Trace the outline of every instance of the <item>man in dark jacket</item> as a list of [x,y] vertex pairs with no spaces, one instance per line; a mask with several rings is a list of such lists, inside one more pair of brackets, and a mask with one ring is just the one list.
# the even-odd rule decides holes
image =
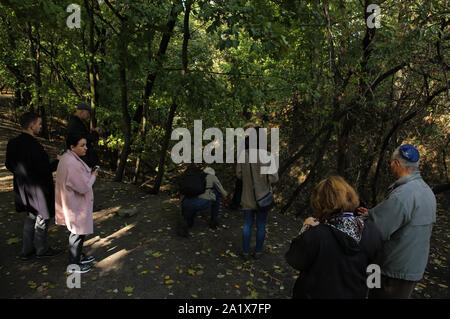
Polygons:
[[91,109],[89,105],[85,103],[79,103],[77,107],[76,113],[72,115],[68,123],[67,132],[67,137],[72,135],[81,136],[87,136],[87,150],[86,155],[80,158],[91,168],[98,164],[99,160],[94,147],[93,146],[98,143],[99,138],[99,134],[101,134],[101,128],[97,127],[91,132],[85,122],[89,118]]
[[54,186],[52,172],[57,170],[58,160],[50,163],[49,158],[43,147],[34,136],[38,134],[41,128],[41,117],[31,112],[24,114],[21,118],[22,133],[17,137],[12,139],[8,142],[6,156],[6,166],[14,175],[14,186],[15,206],[17,212],[26,212],[27,216],[25,221],[23,235],[23,245],[21,257],[22,260],[28,260],[36,254],[38,258],[54,256],[60,252],[49,248],[46,241],[49,219],[54,216],[55,212],[54,195]]

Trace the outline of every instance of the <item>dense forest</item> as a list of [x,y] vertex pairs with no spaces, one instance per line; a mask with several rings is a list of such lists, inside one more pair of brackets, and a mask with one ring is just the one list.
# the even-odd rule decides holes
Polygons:
[[[102,126],[103,132],[99,147],[103,166],[112,170],[116,181],[127,181],[150,186],[152,193],[157,193],[183,165],[171,162],[170,151],[176,141],[171,140],[171,132],[179,126],[193,130],[194,120],[203,120],[203,128],[214,127],[221,129],[242,127],[250,122],[265,128],[279,128],[280,146],[280,181],[276,189],[277,211],[298,213],[307,209],[312,187],[327,174],[339,174],[351,183],[371,206],[380,201],[392,180],[389,169],[389,160],[394,148],[406,142],[416,145],[421,153],[421,170],[426,181],[438,192],[448,187],[449,122],[449,4],[447,0],[312,0],[308,1],[290,0],[138,0],[0,0],[0,89],[13,96],[8,110],[16,117],[25,110],[34,109],[43,119],[42,137],[52,140],[58,137],[58,119],[67,119],[79,101],[87,101],[92,107],[90,126]],[[224,175],[233,175],[233,165],[213,164]]]

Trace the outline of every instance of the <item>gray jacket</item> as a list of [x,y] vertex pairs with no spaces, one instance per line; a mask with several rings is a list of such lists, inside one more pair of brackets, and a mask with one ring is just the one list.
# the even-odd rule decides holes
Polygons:
[[418,170],[409,175],[399,179],[389,187],[386,199],[375,207],[369,210],[368,218],[374,222],[381,232],[384,243],[380,258],[381,274],[393,278],[414,281],[422,279],[428,260],[432,227],[436,220],[436,199],[432,191],[422,178]]
[[216,189],[224,198],[227,197],[227,193],[223,187],[219,180],[215,175],[207,174],[206,177],[206,189],[204,193],[198,196],[199,198],[208,199],[206,200],[216,201],[216,196],[214,192],[213,193],[213,189]]

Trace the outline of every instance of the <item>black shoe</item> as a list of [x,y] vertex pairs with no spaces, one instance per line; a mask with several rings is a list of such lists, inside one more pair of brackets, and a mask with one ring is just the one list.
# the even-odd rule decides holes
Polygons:
[[248,253],[241,252],[243,253],[240,254],[242,259],[245,261],[249,261],[250,259],[250,254]]
[[255,252],[253,255],[254,259],[256,259],[256,260],[261,258],[263,254],[262,252]]
[[188,238],[189,237],[189,233],[187,229],[179,229],[177,232],[178,236],[185,238]]
[[189,237],[188,225],[184,222],[180,222],[178,225],[177,234],[181,237],[185,238]]
[[83,253],[80,261],[80,264],[85,265],[85,264],[89,264],[95,261],[95,257],[93,256],[88,256],[86,257]]
[[[72,268],[67,272],[72,273],[86,273],[88,272],[92,269],[92,265],[90,264],[80,264],[76,265],[68,265]],[[76,267],[77,266],[79,267]]]
[[220,224],[216,221],[212,220],[213,221],[210,221],[209,227],[212,229],[217,229],[219,225]]
[[48,258],[54,257],[58,255],[62,252],[62,250],[49,248],[48,249],[44,254],[37,255],[35,256],[39,259]]
[[34,249],[31,253],[24,255],[23,252],[20,256],[20,259],[23,261],[27,261],[33,259],[35,257],[36,257]]

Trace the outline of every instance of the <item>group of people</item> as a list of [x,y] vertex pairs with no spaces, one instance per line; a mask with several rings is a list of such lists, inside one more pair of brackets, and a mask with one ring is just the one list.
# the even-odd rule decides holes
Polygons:
[[[409,298],[417,281],[422,279],[428,260],[432,227],[436,220],[436,199],[432,191],[422,178],[419,169],[419,152],[414,146],[407,144],[397,147],[391,158],[391,171],[396,180],[389,188],[384,201],[370,210],[361,206],[359,197],[355,190],[340,176],[332,176],[323,180],[314,188],[310,200],[313,216],[306,219],[298,235],[292,242],[285,256],[287,263],[301,272],[293,289],[293,298]],[[49,219],[54,216],[56,225],[66,225],[69,231],[69,264],[78,264],[77,272],[89,272],[95,257],[82,254],[83,243],[86,235],[93,233],[93,192],[92,187],[96,180],[98,159],[92,146],[98,139],[101,131],[98,127],[91,132],[83,121],[89,117],[90,107],[82,102],[68,124],[67,141],[67,150],[53,162],[35,137],[41,129],[41,119],[35,113],[26,113],[21,117],[22,134],[9,141],[7,148],[6,166],[14,175],[14,188],[16,211],[27,213],[24,226],[23,237],[22,259],[53,257],[61,252],[50,248],[46,240]],[[243,209],[242,256],[247,261],[252,255],[256,260],[262,256],[266,234],[266,225],[270,209],[273,205],[272,184],[278,181],[278,174],[261,174],[262,162],[251,163],[247,162],[236,164],[237,194],[233,200],[235,209],[238,205]],[[186,192],[181,202],[182,220],[179,235],[187,237],[189,228],[193,226],[195,214],[200,210],[211,209],[210,228],[217,228],[221,199],[229,196],[211,167],[206,167],[200,175],[190,174],[186,180],[188,186],[202,186],[198,192]],[[381,271],[381,284],[379,288],[367,289],[367,267],[372,264],[378,265]],[[256,247],[251,251],[252,228],[256,224]],[[250,148],[247,142],[245,150],[247,160]],[[54,186],[52,174],[56,169],[56,181]]]
[[[98,158],[92,145],[99,139],[100,127],[90,131],[85,122],[90,114],[90,106],[81,102],[77,107],[76,113],[69,120],[67,130],[66,147],[62,154],[58,155],[56,160],[50,162],[48,154],[36,138],[42,128],[42,120],[37,114],[30,112],[23,114],[20,119],[22,133],[8,142],[6,156],[6,167],[14,174],[14,194],[16,211],[27,213],[23,230],[23,244],[20,258],[25,261],[35,257],[39,259],[53,257],[60,254],[61,250],[52,248],[47,242],[47,235],[50,219],[54,217],[56,225],[65,225],[70,232],[69,239],[69,264],[79,265],[72,271],[83,273],[89,271],[95,258],[91,256],[86,256],[82,253],[83,243],[86,235],[93,233],[93,192],[92,187],[96,179]],[[54,184],[52,173],[56,171],[56,180]]]
[[[397,147],[390,159],[391,172],[396,181],[389,187],[384,201],[369,210],[364,207],[359,207],[359,200],[355,191],[343,178],[335,176],[322,180],[315,188],[311,197],[311,207],[315,217],[306,219],[298,237],[294,239],[285,257],[290,265],[301,272],[294,288],[294,297],[303,298],[362,298],[367,297],[377,299],[397,298],[405,299],[410,297],[417,282],[423,278],[429,255],[431,234],[433,225],[436,221],[436,199],[434,193],[421,177],[419,169],[419,152],[413,145],[405,144]],[[368,290],[367,279],[367,266],[373,264],[379,266],[381,272],[379,287]]]
[[[285,256],[287,263],[301,272],[293,288],[293,297],[310,299],[319,298],[410,298],[417,282],[423,278],[429,255],[431,234],[433,225],[436,221],[436,199],[433,192],[421,177],[419,169],[419,151],[412,145],[406,144],[398,147],[392,155],[390,162],[392,174],[396,181],[389,188],[384,201],[370,210],[361,206],[359,197],[355,190],[341,176],[331,176],[319,182],[313,191],[310,200],[313,216],[306,219],[297,237],[293,240]],[[238,179],[236,187],[244,217],[244,225],[242,235],[242,256],[246,261],[252,256],[256,259],[261,258],[266,232],[266,226],[269,209],[261,208],[258,201],[273,190],[270,184],[278,182],[278,174],[264,175],[260,172],[261,162],[253,164],[247,162],[236,164],[236,175]],[[223,188],[212,169],[208,166],[203,172],[208,176],[206,192],[198,196],[185,196],[182,202],[182,213],[184,220],[184,230],[181,236],[187,236],[187,228],[193,226],[193,217],[197,211],[211,208],[211,226],[216,225],[221,195],[227,198],[228,194]],[[376,265],[380,268],[379,286],[368,288],[368,265]],[[255,221],[256,223],[256,244],[251,255],[250,242]]]
[[[236,164],[236,175],[237,179],[235,193],[230,208],[242,208],[244,217],[244,223],[242,235],[242,257],[248,261],[251,257],[258,259],[261,257],[266,233],[266,224],[270,208],[261,207],[257,201],[272,193],[272,184],[278,182],[278,174],[261,174],[261,170],[264,165],[259,159],[256,163],[245,162]],[[198,195],[192,196],[185,195],[181,204],[182,214],[183,218],[180,235],[184,237],[188,237],[188,228],[192,227],[195,214],[199,211],[211,208],[211,216],[210,227],[214,229],[218,226],[217,218],[222,198],[231,197],[229,193],[224,189],[215,172],[211,167],[206,167],[203,171],[206,181],[203,192]],[[249,154],[251,147],[248,134],[245,138],[245,148],[241,151],[245,152],[245,158],[249,159]],[[252,228],[256,223],[256,245],[254,251],[251,251]],[[245,131],[249,128],[255,128],[256,140],[259,141],[259,127],[255,127],[250,123],[244,126]],[[201,182],[189,181],[187,183],[197,184],[201,184]],[[258,141],[254,147],[258,148]],[[193,174],[191,171],[186,174]]]

